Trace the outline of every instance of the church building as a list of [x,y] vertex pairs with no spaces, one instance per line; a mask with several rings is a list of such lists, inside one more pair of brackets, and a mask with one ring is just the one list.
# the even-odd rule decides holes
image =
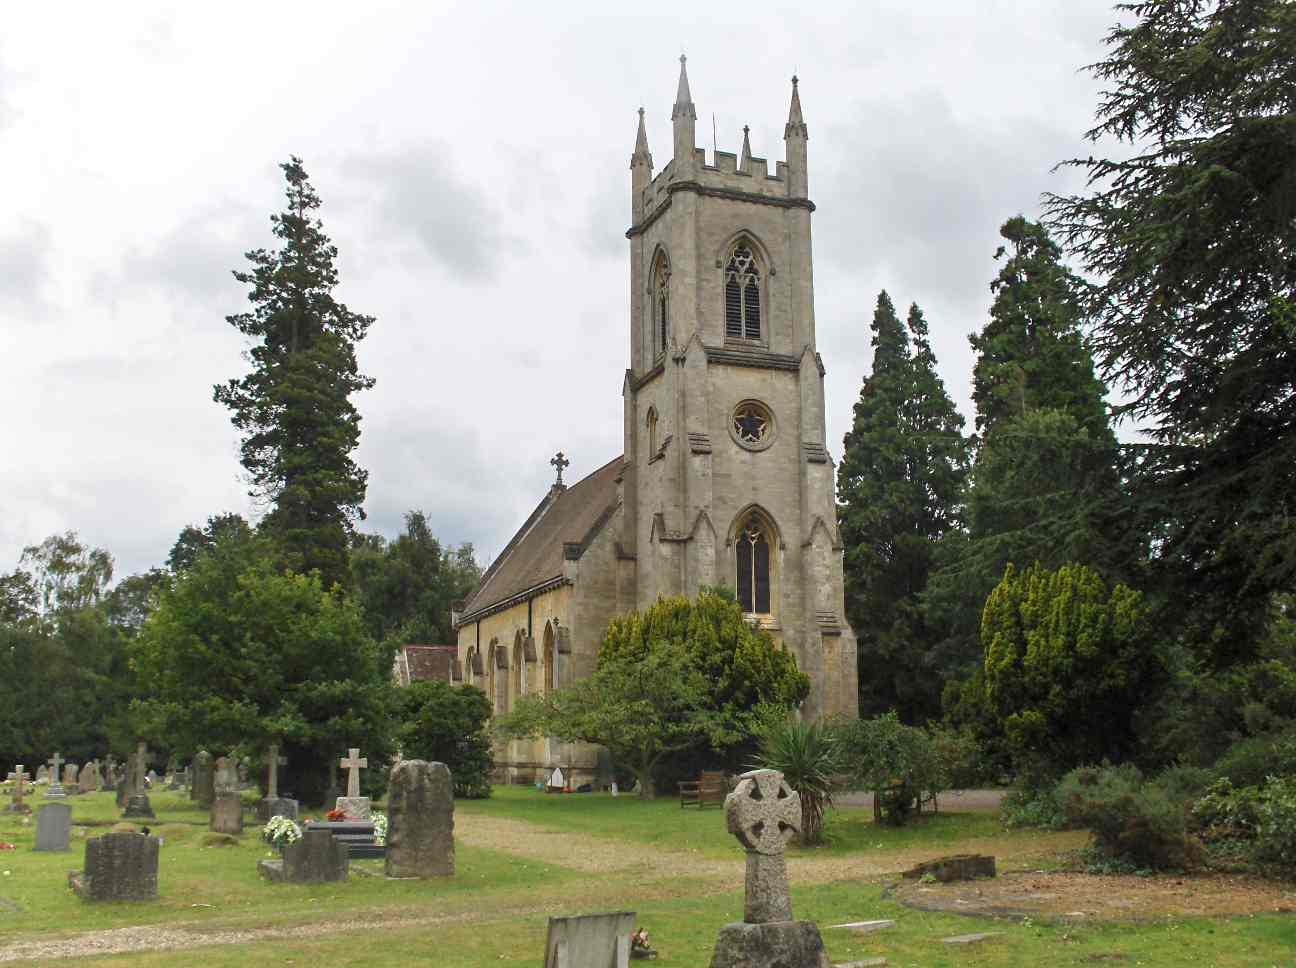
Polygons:
[[[697,148],[695,111],[683,57],[672,115],[673,158],[655,175],[642,108],[631,160],[629,356],[623,387],[624,451],[578,483],[563,484],[564,456],[556,456],[557,481],[454,613],[460,681],[481,687],[501,714],[520,696],[561,687],[591,673],[610,619],[669,595],[696,595],[702,585],[733,587],[745,612],[792,654],[813,685],[801,712],[806,718],[858,715],[856,641],[844,615],[842,551],[836,518],[834,469],[825,446],[824,363],[816,351],[806,130],[795,76],[784,137],[786,158],[771,173],[765,158],[753,157],[746,128],[741,154]],[[597,750],[545,740],[509,742],[495,751],[500,778],[521,782],[539,779],[560,765],[573,783],[587,782],[598,769]]]

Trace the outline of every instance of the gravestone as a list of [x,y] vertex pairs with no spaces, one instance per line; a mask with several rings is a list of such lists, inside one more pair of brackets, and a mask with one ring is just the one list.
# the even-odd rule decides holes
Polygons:
[[157,784],[159,778],[155,770],[149,769],[146,774],[146,783],[145,785],[146,789],[151,789],[153,785]]
[[544,964],[545,968],[628,968],[631,944],[630,937],[635,928],[636,915],[633,911],[569,917],[549,917]]
[[267,764],[268,768],[266,796],[257,804],[258,819],[263,822],[268,822],[272,817],[283,816],[296,820],[298,816],[298,804],[296,800],[280,797],[278,787],[278,767],[287,765],[287,758],[279,754],[279,745],[270,744],[267,754]]
[[454,813],[452,777],[448,768],[444,763],[419,760],[403,760],[392,768],[388,793],[388,816],[386,874],[390,877],[419,877],[450,876],[454,874]]
[[328,832],[348,849],[349,855],[352,859],[368,859],[385,858],[387,854],[387,847],[385,843],[380,846],[377,842],[375,824],[371,821],[308,821],[305,825],[304,830],[323,830]]
[[146,744],[142,741],[137,744],[136,753],[132,760],[134,787],[127,801],[123,816],[127,818],[154,818],[155,816],[145,790],[145,781],[148,759],[148,752]]
[[110,755],[106,758],[103,773],[103,789],[110,789],[115,791],[119,780],[117,766],[114,756]]
[[237,761],[230,757],[222,756],[215,761],[213,784],[214,795],[218,796],[222,794],[235,793],[239,792],[239,784],[237,768]]
[[49,767],[42,765],[37,769],[36,780],[36,784],[48,783],[49,777]]
[[546,785],[546,792],[562,792],[565,788],[566,780],[561,767],[556,767],[551,773]]
[[37,812],[37,827],[35,851],[64,851],[69,849],[71,826],[71,806],[63,801],[44,804]]
[[258,864],[258,873],[267,880],[294,883],[316,883],[347,880],[349,873],[349,852],[345,844],[335,839],[328,830],[307,829],[300,840],[284,847],[282,860],[261,860]]
[[24,801],[24,795],[26,791],[26,785],[30,778],[25,772],[23,764],[17,764],[13,772],[7,776],[7,780],[13,783],[10,803],[7,808],[9,813],[31,814],[31,808]]
[[200,807],[209,808],[214,800],[214,772],[211,754],[204,750],[200,750],[196,755],[193,762],[193,782],[190,789],[190,798],[196,801]]
[[127,757],[117,772],[116,782],[113,788],[116,795],[116,805],[120,808],[125,808],[136,787],[136,762],[134,757]]
[[348,819],[367,821],[371,819],[371,807],[370,798],[360,796],[359,769],[368,767],[367,758],[360,758],[358,748],[350,748],[348,757],[341,758],[339,765],[348,770],[347,793],[345,797],[338,797],[336,801],[336,809],[344,811]]
[[79,773],[77,765],[73,763],[66,763],[63,768],[62,785],[66,793],[70,795],[75,795],[80,793],[79,782]]
[[221,793],[216,796],[211,809],[210,830],[217,833],[234,834],[241,834],[243,830],[243,816],[241,796],[237,793]]
[[797,833],[801,824],[800,797],[785,782],[782,774],[773,770],[757,770],[743,774],[732,792],[725,799],[726,827],[747,850],[744,922],[726,924],[720,931],[710,968],[832,968],[816,924],[811,921],[793,921],[784,853],[787,842]]
[[100,777],[97,761],[91,761],[81,768],[78,780],[79,789],[81,793],[86,794],[99,791]]
[[141,833],[109,833],[86,842],[85,872],[72,872],[69,876],[69,884],[77,895],[91,901],[152,900],[157,899],[160,839]]
[[49,770],[48,774],[50,786],[46,793],[46,799],[64,798],[66,794],[60,783],[60,767],[65,762],[57,751],[48,762]]

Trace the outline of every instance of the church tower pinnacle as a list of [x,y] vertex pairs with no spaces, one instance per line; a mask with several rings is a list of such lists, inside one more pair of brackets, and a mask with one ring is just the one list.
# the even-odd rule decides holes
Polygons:
[[798,88],[798,78],[794,75],[792,79],[792,92],[788,120],[785,126],[786,159],[789,171],[789,185],[788,192],[790,197],[803,198],[808,196],[807,152],[808,130],[803,117]]
[[652,179],[653,160],[648,145],[645,122],[645,113],[642,106],[638,111],[638,125],[635,148],[630,160],[630,167],[632,174],[632,221],[638,224],[643,214],[643,191],[650,183]]
[[676,100],[671,113],[674,137],[674,164],[677,170],[692,168],[693,164],[696,135],[695,131],[697,114],[691,98],[686,66],[686,55],[680,54],[680,73]]

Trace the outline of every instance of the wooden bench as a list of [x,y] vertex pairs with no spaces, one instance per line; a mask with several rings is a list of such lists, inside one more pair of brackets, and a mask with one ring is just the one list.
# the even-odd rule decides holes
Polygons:
[[721,771],[703,771],[698,780],[682,781],[678,783],[681,808],[688,805],[696,805],[700,808],[710,805],[722,806],[726,795],[725,774]]

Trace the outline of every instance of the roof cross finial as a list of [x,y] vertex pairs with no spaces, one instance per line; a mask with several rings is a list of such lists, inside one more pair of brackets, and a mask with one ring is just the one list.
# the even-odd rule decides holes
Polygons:
[[570,465],[570,461],[565,456],[563,452],[559,451],[549,462],[557,471],[557,479],[554,487],[560,488],[564,487],[562,477],[564,469]]

